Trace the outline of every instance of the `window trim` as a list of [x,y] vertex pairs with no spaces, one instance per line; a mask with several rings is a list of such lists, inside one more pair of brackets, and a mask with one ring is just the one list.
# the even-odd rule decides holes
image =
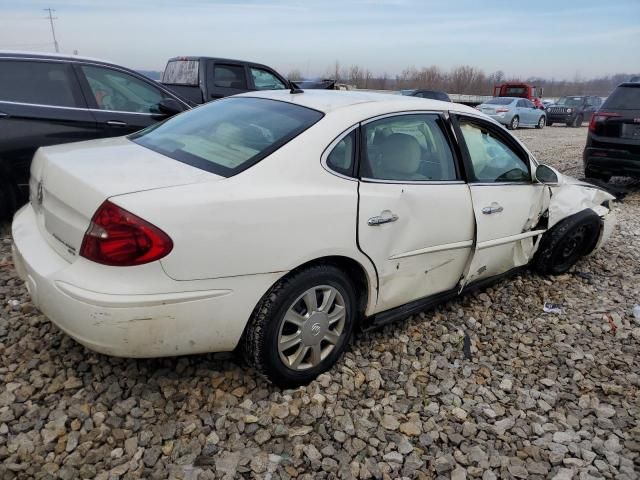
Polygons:
[[[461,151],[464,166],[467,173],[466,180],[469,185],[483,186],[520,185],[530,185],[535,183],[533,176],[533,163],[531,158],[527,151],[522,148],[501,125],[496,125],[491,122],[476,116],[468,115],[461,113],[452,113],[451,118],[451,123],[455,133],[459,147]],[[529,182],[524,182],[509,181],[501,182],[489,182],[476,180],[470,154],[462,131],[459,124],[464,122],[479,126],[486,129],[509,147],[525,164],[529,172]]]
[[[447,111],[433,110],[412,110],[389,113],[375,116],[359,122],[360,135],[357,163],[356,178],[365,183],[395,184],[422,185],[438,184],[442,185],[451,184],[464,184],[466,167],[463,163],[455,138],[449,130],[451,128],[449,119],[449,115]],[[383,119],[398,116],[406,116],[409,115],[434,115],[441,123],[439,126],[446,143],[449,147],[452,155],[456,178],[455,180],[396,180],[378,179],[362,176],[360,170],[366,150],[366,137],[362,131],[363,127],[369,123]]]

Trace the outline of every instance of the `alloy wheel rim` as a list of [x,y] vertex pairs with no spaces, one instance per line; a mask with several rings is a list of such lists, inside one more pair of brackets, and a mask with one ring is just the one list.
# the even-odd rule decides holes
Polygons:
[[517,118],[517,117],[513,119],[512,124],[514,128],[518,128],[517,127],[519,123],[519,120]]
[[319,285],[309,289],[299,296],[288,308],[280,325],[277,341],[279,356],[284,365],[293,370],[306,370],[317,366],[330,355],[340,341],[344,333],[346,318],[346,309],[344,299],[340,292],[334,287],[327,285]]
[[545,118],[543,117],[541,117],[539,121],[539,126],[542,127],[544,126],[546,122],[545,123]]

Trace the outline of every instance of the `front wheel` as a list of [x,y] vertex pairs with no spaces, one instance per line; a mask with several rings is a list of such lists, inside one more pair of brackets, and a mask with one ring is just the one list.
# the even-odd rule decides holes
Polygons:
[[548,121],[547,123],[547,127],[548,125],[549,127],[553,125],[553,122],[552,121]]
[[562,220],[546,233],[543,238],[539,249],[534,258],[532,266],[538,273],[556,275],[565,273],[582,257],[590,253],[596,246],[602,226],[602,222],[599,216],[591,210],[587,209]]
[[276,283],[256,307],[244,336],[243,347],[245,359],[270,381],[282,388],[293,388],[308,383],[333,366],[347,348],[352,335],[357,313],[355,289],[346,274],[336,266],[321,265],[302,270]]
[[539,119],[536,126],[537,129],[543,129],[545,126],[546,122],[546,118],[543,114]]
[[516,114],[516,116],[514,116],[508,126],[509,129],[514,130],[518,128],[519,124],[519,118]]

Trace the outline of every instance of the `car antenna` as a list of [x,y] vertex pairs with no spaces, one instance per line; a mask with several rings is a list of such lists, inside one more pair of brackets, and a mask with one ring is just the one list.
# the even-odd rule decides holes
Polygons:
[[297,86],[295,82],[291,81],[290,82],[290,94],[299,94],[304,93],[304,90],[303,90]]

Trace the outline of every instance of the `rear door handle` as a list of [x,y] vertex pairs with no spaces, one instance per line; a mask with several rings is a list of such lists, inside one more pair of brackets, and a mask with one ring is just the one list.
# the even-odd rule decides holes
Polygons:
[[395,214],[388,210],[384,210],[379,216],[370,217],[366,223],[370,226],[376,226],[397,221],[400,218]]
[[482,213],[485,214],[490,214],[499,213],[503,211],[504,210],[502,206],[495,202],[494,202],[489,206],[483,207],[482,209]]
[[112,120],[110,120],[105,123],[110,126],[114,126],[123,127],[127,126],[127,123],[122,121]]

